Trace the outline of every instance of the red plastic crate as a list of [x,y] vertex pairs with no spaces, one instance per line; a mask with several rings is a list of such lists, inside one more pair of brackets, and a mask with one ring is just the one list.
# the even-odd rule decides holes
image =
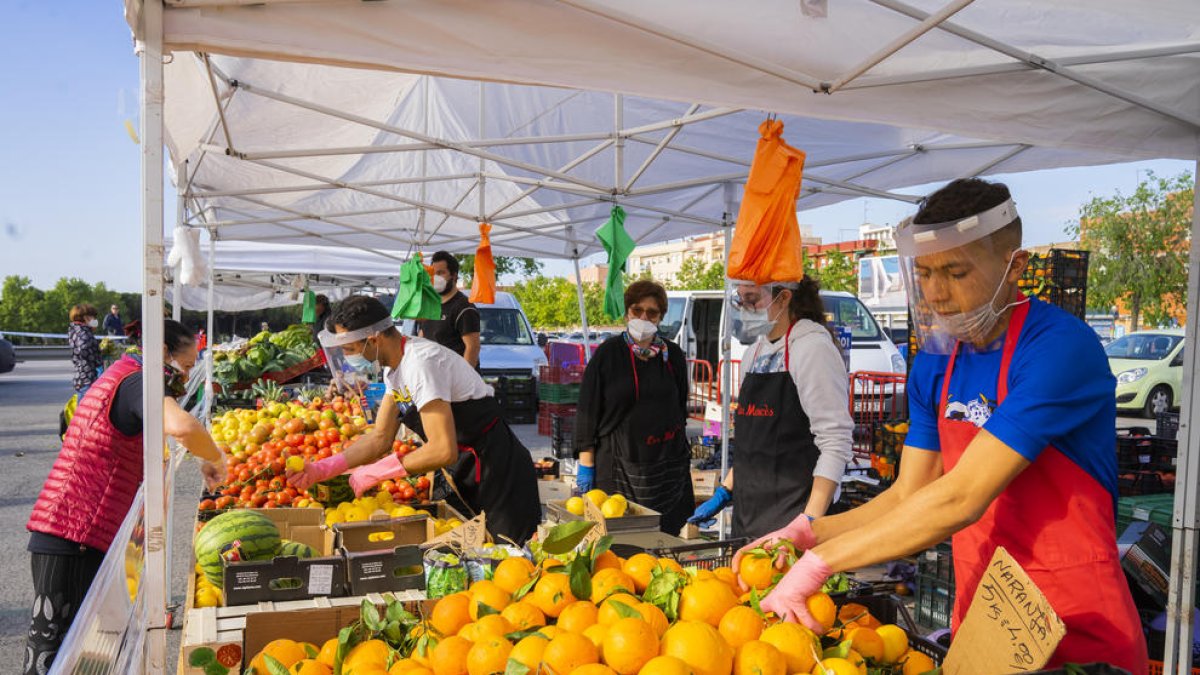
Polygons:
[[[1149,675],[1164,675],[1164,663],[1159,661],[1153,661],[1149,661]],[[1200,675],[1200,668],[1192,668],[1191,671],[1192,675]]]

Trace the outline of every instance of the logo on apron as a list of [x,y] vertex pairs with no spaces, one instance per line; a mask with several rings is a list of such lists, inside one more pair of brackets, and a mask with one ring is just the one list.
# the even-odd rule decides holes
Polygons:
[[406,415],[413,410],[414,406],[411,393],[407,387],[403,387],[399,389],[392,389],[391,394],[393,399],[396,403],[399,409],[399,413],[401,417]]
[[958,402],[948,403],[945,412],[945,418],[949,420],[965,421],[981,428],[989,421],[995,406],[986,396],[980,394],[974,399],[966,403]]

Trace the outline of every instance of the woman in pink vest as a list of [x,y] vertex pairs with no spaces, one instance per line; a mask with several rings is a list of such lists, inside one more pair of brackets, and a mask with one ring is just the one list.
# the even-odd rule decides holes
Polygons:
[[[132,502],[143,478],[143,445],[142,364],[140,358],[126,354],[93,383],[77,407],[67,430],[61,450],[40,493],[26,528],[32,533],[28,546],[31,557],[35,596],[24,664],[24,674],[46,674]],[[174,397],[183,395],[184,384],[198,357],[194,336],[179,322],[165,320],[166,392],[163,403],[164,431],[205,461],[203,473],[211,486],[223,481],[225,459],[202,424],[181,408]]]

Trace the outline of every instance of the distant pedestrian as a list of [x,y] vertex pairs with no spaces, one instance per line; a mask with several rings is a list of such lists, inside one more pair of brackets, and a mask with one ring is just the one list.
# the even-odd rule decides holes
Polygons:
[[105,334],[111,336],[123,334],[124,323],[119,313],[119,307],[115,304],[110,307],[110,312],[104,320],[103,327]]
[[103,360],[94,331],[99,325],[96,307],[86,303],[74,305],[69,315],[71,323],[68,329],[68,341],[72,351],[72,360],[75,370],[73,385],[81,400],[86,391],[98,377]]

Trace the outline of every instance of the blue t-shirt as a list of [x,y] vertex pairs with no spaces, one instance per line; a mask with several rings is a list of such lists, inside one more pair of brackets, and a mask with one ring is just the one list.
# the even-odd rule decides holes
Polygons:
[[[1002,358],[1002,339],[992,351],[979,352],[966,345],[960,347],[949,389],[946,417],[965,420],[980,426],[1032,463],[1046,446],[1052,445],[1117,497],[1115,438],[1115,379],[1110,370],[1107,357],[1093,330],[1079,319],[1054,306],[1034,299],[1030,301],[1029,311],[1010,364],[1007,397],[1001,406],[996,405],[998,377]],[[942,384],[950,356],[919,352],[913,364],[907,387],[911,421],[906,443],[910,447],[940,451],[937,423]]]

